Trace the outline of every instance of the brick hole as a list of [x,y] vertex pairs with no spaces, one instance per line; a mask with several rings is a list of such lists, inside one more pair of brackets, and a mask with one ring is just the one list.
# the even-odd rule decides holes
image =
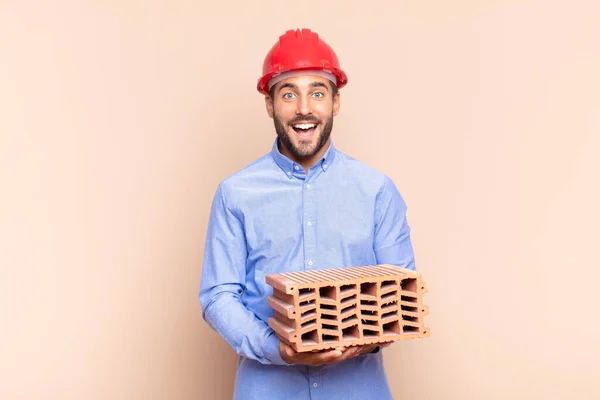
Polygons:
[[362,324],[364,325],[371,326],[379,326],[379,322],[378,321],[370,320],[362,320]]
[[331,320],[335,321],[338,319],[335,316],[327,314],[321,314],[321,319],[327,320]]
[[320,308],[323,309],[330,310],[334,310],[337,308],[333,305],[325,304],[320,304]]
[[327,287],[323,287],[319,288],[319,293],[321,298],[323,298],[331,300],[336,300],[335,295],[336,292],[335,287],[331,286],[325,286]]
[[395,299],[394,301],[386,304],[381,307],[381,311],[385,313],[391,310],[397,309],[397,302]]
[[361,284],[361,291],[360,289],[361,294],[365,294],[373,296],[377,296],[377,288],[376,283],[372,282],[366,282]]
[[368,329],[363,329],[363,335],[365,339],[368,338],[375,338],[379,336],[379,333],[376,331]]
[[342,285],[340,288],[340,292],[342,295],[346,293],[355,289],[356,289],[356,285],[354,284],[349,284],[345,285]]
[[342,329],[342,334],[343,340],[350,340],[359,339],[359,330],[357,325],[355,325]]
[[396,297],[397,295],[397,291],[393,291],[381,297],[381,300],[384,301],[390,300]]
[[315,289],[313,288],[301,288],[303,289],[299,289],[299,298],[310,296],[310,295],[315,293]]
[[377,316],[377,311],[368,310],[364,309],[362,309],[361,312],[362,315]]
[[337,330],[337,327],[333,325],[323,324],[322,323],[322,328],[324,329],[335,330],[333,331]]
[[301,328],[303,329],[312,325],[316,325],[316,320],[312,319],[314,320],[307,321],[301,324]]
[[381,289],[384,290],[397,285],[397,283],[398,282],[389,280],[387,281],[383,281],[381,284]]
[[390,311],[392,312],[388,312],[382,315],[382,319],[384,319],[391,316],[396,315],[398,315],[398,311]]
[[307,311],[301,314],[301,318],[303,319],[307,317],[311,317],[315,316],[316,317],[317,312],[313,309],[308,311]]
[[339,337],[337,336],[325,334],[323,336],[322,334],[323,342],[324,344],[333,343],[335,343],[339,341]]
[[416,305],[417,299],[409,296],[401,296],[401,301],[409,302],[411,303],[415,303]]
[[403,332],[406,333],[417,333],[419,329],[418,328],[418,327],[409,326],[405,325],[404,327],[403,325]]
[[399,321],[394,321],[383,325],[383,334],[386,335],[397,335],[401,334],[400,324]]
[[404,320],[414,322],[418,322],[418,317],[409,316],[407,315],[403,315],[402,318]]
[[408,278],[401,281],[401,290],[416,293],[417,291],[417,283],[416,278]]
[[349,297],[343,300],[342,300],[340,304],[343,305],[347,304],[352,301],[356,299],[357,297],[356,293],[355,295]]
[[350,315],[342,319],[342,324],[343,324],[349,321],[350,320],[354,319],[358,319],[356,315],[357,314],[353,314],[351,315]]
[[302,307],[312,304],[315,304],[315,299],[313,299],[309,301],[304,301],[299,303],[299,306]]
[[340,299],[343,301],[349,298],[353,298],[353,299],[357,297],[357,295],[355,291],[353,295],[352,292],[348,292],[350,293],[342,294],[340,295]]
[[401,309],[402,311],[415,312],[415,313],[419,310],[417,309],[419,308],[406,305],[401,305]]
[[351,310],[356,309],[356,304],[354,304],[341,310],[342,315],[343,314],[348,311]]
[[376,306],[377,305],[377,301],[365,300],[361,300],[361,305],[363,305]]
[[318,337],[317,330],[312,330],[314,331],[307,332],[302,335],[301,338],[303,345],[314,345],[318,344]]

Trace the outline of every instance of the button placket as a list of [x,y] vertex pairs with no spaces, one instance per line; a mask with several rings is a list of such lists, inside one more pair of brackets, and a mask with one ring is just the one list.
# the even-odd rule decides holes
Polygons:
[[303,192],[303,221],[305,221],[303,229],[305,257],[305,269],[313,269],[318,263],[316,251],[316,208],[314,190],[310,188],[310,184],[305,184]]
[[311,398],[317,399],[321,399],[322,392],[321,383],[321,375],[318,371],[319,370],[314,370],[314,369],[310,371],[309,376],[310,388],[311,394]]

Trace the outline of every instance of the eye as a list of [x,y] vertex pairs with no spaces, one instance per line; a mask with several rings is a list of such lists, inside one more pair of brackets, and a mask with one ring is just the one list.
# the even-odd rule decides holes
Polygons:
[[285,99],[290,100],[294,98],[294,94],[290,92],[286,92],[288,93],[283,94],[283,98]]
[[324,97],[324,94],[321,92],[316,92],[312,94],[314,95],[312,96],[316,96],[314,97],[320,98]]

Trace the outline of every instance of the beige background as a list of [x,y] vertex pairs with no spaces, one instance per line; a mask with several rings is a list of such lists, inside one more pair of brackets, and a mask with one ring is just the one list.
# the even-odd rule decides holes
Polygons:
[[335,48],[349,77],[332,137],[339,149],[391,175],[408,203],[418,267],[428,283],[430,339],[405,342],[386,350],[386,366],[396,399],[600,399],[600,376],[598,300],[600,171],[600,7],[596,1],[356,1],[287,3],[279,1],[248,2],[148,1],[0,1],[0,399],[226,399],[231,397],[236,355],[203,323],[197,297],[208,211],[219,180],[269,151],[275,133],[255,87],[266,51],[287,28],[311,27]]

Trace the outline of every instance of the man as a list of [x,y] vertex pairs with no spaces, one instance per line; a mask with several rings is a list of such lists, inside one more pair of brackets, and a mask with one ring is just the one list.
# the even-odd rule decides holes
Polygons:
[[377,345],[355,346],[318,352],[298,353],[279,339],[266,322],[274,314],[266,302],[273,290],[265,281],[266,274],[381,264],[392,264],[415,270],[415,265],[404,201],[394,184],[387,176],[346,155],[335,148],[330,136],[334,118],[340,110],[340,90],[348,81],[340,67],[336,54],[316,33],[304,29],[287,31],[267,54],[257,89],[264,95],[268,115],[273,119],[277,137],[270,152],[226,179],[218,187],[211,208],[199,296],[204,318],[240,355],[234,388],[234,399],[375,399],[380,400],[391,399],[380,349]]

